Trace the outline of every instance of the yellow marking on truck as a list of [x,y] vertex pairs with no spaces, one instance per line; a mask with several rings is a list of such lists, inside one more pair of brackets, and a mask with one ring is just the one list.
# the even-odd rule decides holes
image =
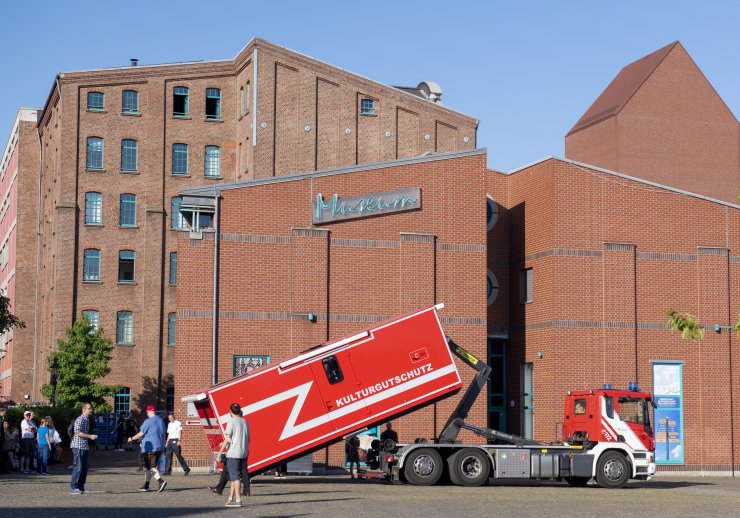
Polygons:
[[476,365],[479,361],[476,357],[469,353],[465,350],[458,346],[456,351],[459,355],[464,357],[474,365]]

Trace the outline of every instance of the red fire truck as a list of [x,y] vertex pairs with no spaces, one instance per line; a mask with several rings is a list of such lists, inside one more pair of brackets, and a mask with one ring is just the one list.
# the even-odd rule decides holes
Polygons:
[[[214,455],[219,450],[231,403],[237,402],[250,425],[249,473],[253,475],[341,440],[345,436],[400,416],[457,393],[462,387],[453,354],[478,372],[438,438],[434,441],[416,440],[414,444],[398,445],[388,440],[369,454],[375,465],[391,482],[404,481],[418,485],[435,485],[446,472],[453,483],[468,486],[483,484],[490,478],[564,479],[575,486],[587,483],[593,476],[602,487],[620,487],[630,478],[647,479],[655,473],[654,455],[648,408],[651,395],[635,391],[596,390],[568,395],[563,430],[568,441],[562,445],[546,445],[491,429],[474,427],[464,420],[489,377],[492,368],[445,337],[437,312],[444,307],[442,303],[389,320],[356,334],[318,346],[280,363],[262,368],[183,399],[194,404]],[[460,429],[467,429],[491,441],[508,444],[461,444],[457,439]],[[620,419],[619,409],[640,407],[641,420],[633,423]]]

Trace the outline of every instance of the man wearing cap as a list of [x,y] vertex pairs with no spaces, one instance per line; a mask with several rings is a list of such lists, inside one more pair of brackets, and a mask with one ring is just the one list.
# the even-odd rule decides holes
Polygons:
[[81,409],[82,413],[74,422],[73,436],[70,444],[73,455],[73,470],[70,485],[70,494],[79,495],[84,493],[86,478],[89,467],[90,454],[88,440],[97,440],[97,435],[93,434],[89,434],[89,417],[92,413],[92,406],[88,403],[84,403]]
[[141,448],[144,455],[145,477],[145,483],[137,489],[144,492],[150,491],[149,486],[152,476],[157,480],[158,484],[157,492],[161,492],[165,489],[167,482],[162,479],[157,467],[164,448],[165,426],[164,421],[156,415],[156,408],[152,405],[146,406],[147,418],[144,422],[139,432],[135,435],[129,438],[128,443],[142,438]]
[[20,471],[25,474],[29,473],[30,465],[33,454],[35,439],[36,425],[32,418],[34,414],[30,411],[25,411],[23,420],[21,424],[20,464]]

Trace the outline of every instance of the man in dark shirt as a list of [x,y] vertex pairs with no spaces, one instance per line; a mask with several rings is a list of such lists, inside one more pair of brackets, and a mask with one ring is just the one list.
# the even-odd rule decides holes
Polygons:
[[392,428],[391,422],[386,422],[386,429],[381,433],[380,438],[381,443],[388,439],[392,439],[396,443],[398,443],[398,436],[396,432]]

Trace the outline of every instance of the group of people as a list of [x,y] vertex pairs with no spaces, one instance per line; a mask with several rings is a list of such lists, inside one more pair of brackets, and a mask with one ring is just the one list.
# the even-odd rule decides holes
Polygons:
[[[345,440],[345,452],[350,473],[350,480],[357,480],[366,478],[360,474],[360,448],[361,442],[358,434],[349,434]],[[392,440],[396,445],[398,442],[398,436],[395,430],[393,430],[391,422],[387,422],[385,430],[380,434],[380,442],[383,443],[387,440]],[[354,466],[355,471],[352,470]]]
[[41,475],[49,475],[48,466],[50,462],[59,461],[61,456],[61,437],[50,416],[42,417],[37,425],[33,412],[29,410],[25,412],[19,428],[11,427],[6,418],[6,408],[0,408],[0,473],[9,473],[14,469],[18,458],[18,471],[25,474],[34,472]]

